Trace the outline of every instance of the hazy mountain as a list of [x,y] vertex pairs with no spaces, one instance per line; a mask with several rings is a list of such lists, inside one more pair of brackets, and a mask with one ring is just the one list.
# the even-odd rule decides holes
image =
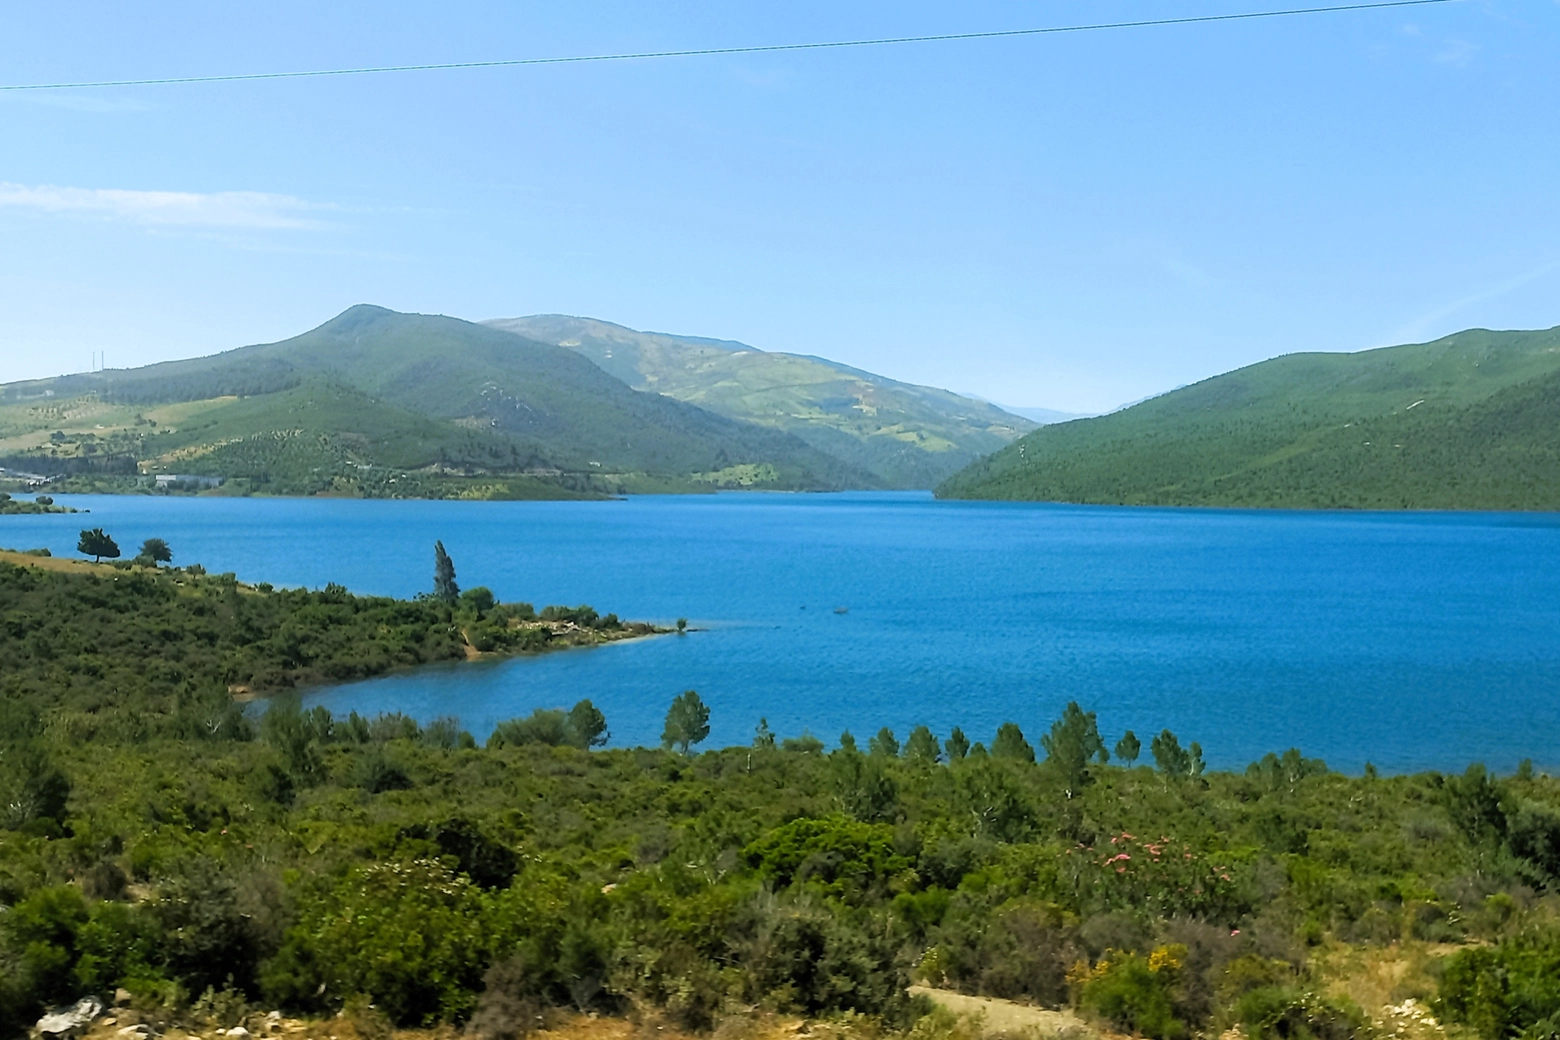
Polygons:
[[[1026,418],[1038,425],[1047,425],[1090,417],[1098,413],[1074,413],[1036,406],[1018,406],[986,401],[1008,413]],[[963,394],[975,400],[985,402],[985,399],[973,394]]]
[[1465,331],[1433,342],[1347,354],[1307,353],[1284,356],[1209,379],[1105,416],[1041,428],[951,478],[937,489],[941,497],[1174,505],[1383,508],[1560,509],[1560,333],[1560,329],[1528,332]]
[[529,482],[502,485],[498,493],[538,493],[538,482],[575,490],[741,486],[811,489],[878,486],[876,478],[779,430],[743,423],[671,398],[637,392],[575,351],[449,317],[398,313],[367,305],[354,307],[309,333],[276,343],[246,347],[203,358],[0,386],[0,455],[30,457],[42,465],[52,456],[135,459],[143,470],[240,476],[260,490],[384,490],[394,471],[459,472],[474,476],[530,474]]
[[724,416],[788,432],[897,488],[929,488],[982,455],[1000,449],[1036,424],[988,403],[943,390],[904,383],[813,356],[763,351],[738,342],[637,331],[599,320],[556,314],[487,321],[485,325],[574,350],[635,389],[693,404]]

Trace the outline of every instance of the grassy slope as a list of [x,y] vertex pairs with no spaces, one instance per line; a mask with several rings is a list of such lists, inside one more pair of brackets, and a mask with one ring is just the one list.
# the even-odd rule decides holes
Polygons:
[[941,497],[1140,504],[1273,507],[1560,509],[1560,329],[1530,332],[1471,330],[1432,342],[1347,354],[1300,354],[1281,357],[1207,380],[1110,415],[1043,428],[951,478],[937,490]]
[[878,475],[890,487],[928,488],[983,454],[1000,449],[1035,424],[990,405],[938,389],[903,383],[811,356],[760,351],[740,343],[642,332],[591,319],[543,315],[487,322],[494,327],[576,350],[631,386],[689,402],[726,416],[785,430],[819,448]]
[[[180,425],[176,447],[191,452],[190,429],[199,426],[204,446],[299,430],[329,437],[332,457],[351,448],[386,464],[412,466],[460,454],[493,471],[556,469],[587,474],[636,473],[678,478],[744,465],[767,466],[765,486],[799,488],[874,486],[874,478],[779,431],[755,428],[670,399],[636,393],[576,353],[449,317],[403,314],[360,305],[300,337],[202,358],[122,371],[73,376],[0,388],[0,435],[19,445],[72,418],[106,426],[97,412],[116,410],[120,421],[173,402],[211,401],[197,422]],[[243,397],[243,404],[217,405],[223,396]],[[64,401],[84,402],[72,410]]]

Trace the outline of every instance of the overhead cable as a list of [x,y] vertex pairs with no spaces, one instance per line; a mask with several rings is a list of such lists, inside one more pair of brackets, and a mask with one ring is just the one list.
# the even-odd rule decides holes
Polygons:
[[31,91],[231,82],[523,66],[817,50],[1019,37],[1105,30],[1193,24],[1347,12],[1453,3],[1461,0],[1386,0],[1378,2],[1317,7],[1021,29],[853,40],[622,53],[314,70],[48,83],[0,84],[0,91]]

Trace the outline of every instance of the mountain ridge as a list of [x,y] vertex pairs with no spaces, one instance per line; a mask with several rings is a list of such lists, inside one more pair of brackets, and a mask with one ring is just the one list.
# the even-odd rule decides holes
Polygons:
[[1560,445],[1552,432],[1560,428],[1560,332],[1559,328],[1532,331],[1469,329],[1434,341],[1345,353],[1303,352],[1284,355],[1191,384],[1108,415],[1042,428],[958,473],[937,488],[938,497],[1124,504],[1328,508],[1560,509]]
[[786,431],[831,454],[872,473],[891,488],[929,488],[977,458],[1004,446],[1036,424],[983,401],[937,388],[907,383],[811,354],[767,351],[736,341],[641,331],[599,319],[553,314],[486,320],[483,324],[575,350],[636,389],[694,404],[727,417]]
[[[873,477],[781,431],[744,424],[676,400],[635,392],[578,353],[447,316],[406,314],[358,304],[306,333],[280,341],[134,369],[74,375],[0,386],[0,455],[25,454],[29,448],[40,458],[89,452],[133,454],[149,473],[176,465],[191,474],[234,463],[252,484],[339,491],[362,490],[363,474],[379,469],[427,470],[441,475],[530,477],[520,490],[531,495],[537,479],[553,480],[568,493],[759,486],[788,490],[826,490],[880,486]],[[38,431],[69,418],[55,399],[81,402],[76,411],[97,409],[91,429],[38,442]],[[392,465],[374,454],[392,428],[409,452]],[[159,407],[180,418],[174,429],[142,413]],[[189,444],[189,422],[204,423],[202,445]],[[256,418],[257,401],[275,405],[274,413]],[[231,445],[241,442],[255,458],[245,462]],[[278,486],[278,466],[294,474]]]

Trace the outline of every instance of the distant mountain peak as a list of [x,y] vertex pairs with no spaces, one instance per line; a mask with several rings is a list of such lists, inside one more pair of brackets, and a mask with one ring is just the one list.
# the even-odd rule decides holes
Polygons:
[[598,319],[552,314],[486,321],[485,325],[575,350],[632,387],[691,403],[734,419],[787,431],[819,448],[871,472],[894,488],[929,488],[974,458],[1000,448],[1035,425],[1030,420],[944,390],[905,383],[812,354],[761,350],[743,342],[640,331]]

